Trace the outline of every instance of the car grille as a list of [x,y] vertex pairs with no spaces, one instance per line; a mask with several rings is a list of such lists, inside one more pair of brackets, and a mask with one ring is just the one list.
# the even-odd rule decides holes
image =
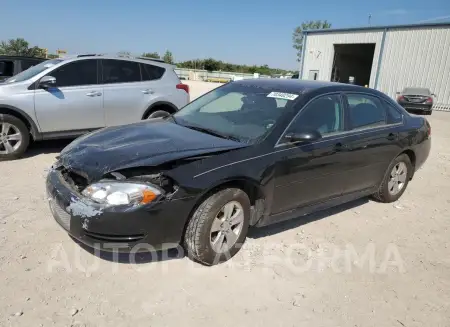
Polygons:
[[54,199],[50,199],[49,202],[50,208],[56,221],[66,230],[69,231],[70,229],[71,218],[70,214],[65,211]]

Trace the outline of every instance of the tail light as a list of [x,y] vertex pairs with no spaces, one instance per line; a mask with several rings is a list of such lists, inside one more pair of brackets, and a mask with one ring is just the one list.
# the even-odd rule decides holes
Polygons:
[[185,84],[180,83],[176,85],[176,88],[179,89],[184,90],[188,95],[189,93],[189,86]]
[[402,96],[398,96],[397,99],[397,101],[404,101],[404,97]]
[[428,100],[427,98],[426,103],[433,103],[433,98],[432,97],[428,97]]

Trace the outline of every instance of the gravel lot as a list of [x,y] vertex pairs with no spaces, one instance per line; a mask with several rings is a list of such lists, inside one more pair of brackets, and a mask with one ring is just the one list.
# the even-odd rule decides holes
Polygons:
[[[364,199],[318,214],[262,229],[252,229],[246,246],[231,262],[210,268],[195,264],[175,251],[160,253],[158,258],[148,255],[120,256],[118,263],[108,255],[97,256],[76,244],[54,221],[48,208],[44,188],[46,169],[53,163],[55,155],[69,142],[45,142],[34,145],[26,158],[17,161],[0,163],[0,278],[2,282],[0,296],[0,326],[277,326],[450,326],[450,259],[449,255],[450,159],[450,113],[436,112],[431,116],[433,146],[429,159],[410,184],[404,196],[395,204],[381,204]],[[217,85],[190,81],[192,98]]]

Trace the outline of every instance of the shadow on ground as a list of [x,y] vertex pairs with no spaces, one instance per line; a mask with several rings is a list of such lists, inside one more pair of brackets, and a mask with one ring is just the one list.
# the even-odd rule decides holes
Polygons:
[[[186,255],[184,250],[180,245],[176,248],[162,251],[135,253],[115,253],[96,250],[82,243],[75,239],[73,239],[81,248],[103,260],[125,264],[142,264],[156,262],[161,262],[176,259],[183,259]],[[362,205],[368,202],[369,198],[362,198],[336,207],[311,214],[294,219],[261,228],[252,228],[249,230],[248,237],[255,239],[262,238],[281,233],[318,220],[326,218],[330,216]]]
[[69,144],[74,140],[72,139],[64,139],[60,140],[52,140],[36,142],[32,142],[22,158],[30,158],[42,154],[48,154],[53,153],[57,155]]
[[256,239],[265,237],[284,232],[285,231],[299,227],[315,221],[323,219],[335,214],[358,207],[368,202],[370,198],[366,197],[356,200],[328,209],[320,211],[307,215],[292,219],[272,225],[264,227],[258,228],[253,228],[249,230],[248,237],[251,238]]

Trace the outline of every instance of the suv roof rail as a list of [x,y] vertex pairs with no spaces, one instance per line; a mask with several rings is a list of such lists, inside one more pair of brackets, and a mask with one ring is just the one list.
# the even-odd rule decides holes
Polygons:
[[162,59],[147,57],[140,56],[136,58],[139,58],[137,59],[148,60],[158,62],[164,63],[166,62]]
[[113,54],[107,53],[104,53],[100,54],[82,54],[75,56],[79,58],[82,57],[101,56],[107,56],[123,58],[137,59],[153,61],[163,63],[165,63],[166,62],[162,59],[154,58],[139,56],[135,56],[130,54],[122,53],[111,53]]

